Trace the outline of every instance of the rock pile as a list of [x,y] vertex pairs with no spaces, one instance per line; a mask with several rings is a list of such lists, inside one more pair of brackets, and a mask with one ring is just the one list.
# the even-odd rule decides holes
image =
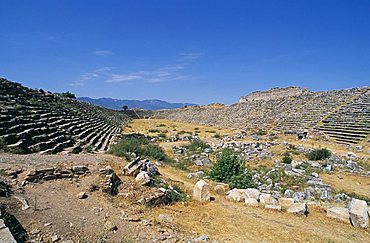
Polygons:
[[137,157],[127,165],[124,167],[123,172],[125,175],[134,176],[136,181],[141,184],[145,185],[151,182],[151,176],[154,176],[159,174],[159,172],[156,164],[147,159],[143,159],[143,160],[139,157]]
[[120,179],[110,166],[108,166],[104,168],[99,170],[99,171],[101,175],[104,179],[104,183],[103,181],[100,186],[103,192],[107,193],[111,195],[116,195],[118,192],[118,188],[121,183],[122,183]]
[[285,210],[289,213],[293,213],[298,215],[307,216],[308,212],[307,206],[305,202],[296,202],[293,198],[288,198],[280,197],[276,194],[262,193],[258,190],[254,188],[238,189],[235,188],[226,193],[226,198],[231,201],[242,202],[249,206],[262,206],[267,209],[272,210],[276,210],[278,211]]
[[89,170],[86,166],[80,165],[67,169],[63,169],[54,167],[39,169],[34,169],[27,172],[25,179],[26,182],[38,182],[42,180],[50,180],[63,179],[74,178],[89,172]]

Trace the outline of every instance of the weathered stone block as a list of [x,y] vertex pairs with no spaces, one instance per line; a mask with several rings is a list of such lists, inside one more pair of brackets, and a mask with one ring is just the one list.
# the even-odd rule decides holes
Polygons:
[[200,201],[210,201],[210,190],[209,185],[203,180],[201,180],[197,182],[194,187],[193,196],[194,199]]
[[294,204],[294,199],[292,198],[279,198],[278,200],[279,204],[283,210],[287,210],[290,206]]
[[346,223],[350,223],[350,219],[349,212],[348,208],[340,207],[332,207],[327,209],[327,217],[334,218],[341,221]]
[[356,227],[367,228],[369,225],[369,218],[368,211],[367,213],[368,207],[366,201],[362,200],[357,200],[359,199],[352,198],[352,200],[349,205],[349,213],[351,222],[354,227]]

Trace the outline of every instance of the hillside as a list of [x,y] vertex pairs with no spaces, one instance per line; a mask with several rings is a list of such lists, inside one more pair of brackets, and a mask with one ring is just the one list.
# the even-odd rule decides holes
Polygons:
[[172,109],[181,108],[187,106],[194,106],[197,104],[187,103],[171,103],[164,101],[155,99],[141,100],[126,100],[107,98],[100,98],[96,99],[87,97],[79,97],[78,100],[86,102],[93,104],[110,109],[117,110],[121,110],[124,105],[128,106],[129,109],[137,108],[140,109],[149,110]]
[[190,107],[181,109],[161,111],[156,112],[155,117],[223,127],[229,127],[243,129],[254,132],[260,129],[270,130],[279,132],[294,133],[305,129],[309,130],[320,131],[332,138],[339,143],[350,143],[355,144],[367,138],[370,133],[370,87],[339,90],[315,92],[311,92],[306,89],[293,87],[280,89],[275,88],[268,91],[254,92],[250,95],[241,97],[241,102],[232,105],[219,108],[207,107]]
[[90,150],[103,151],[107,149],[113,137],[121,132],[122,125],[131,119],[122,113],[93,105],[73,99],[64,97],[41,90],[35,90],[24,87],[19,84],[11,82],[5,79],[0,79],[0,139],[1,149],[18,153],[56,153],[64,150],[72,152],[78,152],[85,148]]

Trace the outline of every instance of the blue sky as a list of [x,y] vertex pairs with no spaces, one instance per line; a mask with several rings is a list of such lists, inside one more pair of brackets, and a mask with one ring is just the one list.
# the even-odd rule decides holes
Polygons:
[[174,102],[194,102],[200,104],[219,102],[228,104],[236,102],[239,97],[253,91],[286,86],[303,86],[315,91],[370,85],[370,0],[241,0],[134,0],[130,1],[90,0],[36,0],[30,1],[0,0],[0,76],[32,88],[41,88],[55,92],[70,91],[80,96],[138,99],[156,98]]

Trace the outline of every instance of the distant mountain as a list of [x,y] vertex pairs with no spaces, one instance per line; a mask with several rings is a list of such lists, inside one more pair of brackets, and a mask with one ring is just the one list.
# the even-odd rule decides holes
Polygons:
[[88,97],[79,97],[78,100],[86,102],[107,108],[117,110],[122,110],[122,106],[127,105],[129,109],[136,108],[138,108],[148,110],[170,109],[174,109],[179,108],[186,106],[194,106],[197,104],[185,103],[171,103],[164,101],[155,99],[145,100],[139,101],[141,100],[124,100],[108,98],[101,98],[95,99]]

